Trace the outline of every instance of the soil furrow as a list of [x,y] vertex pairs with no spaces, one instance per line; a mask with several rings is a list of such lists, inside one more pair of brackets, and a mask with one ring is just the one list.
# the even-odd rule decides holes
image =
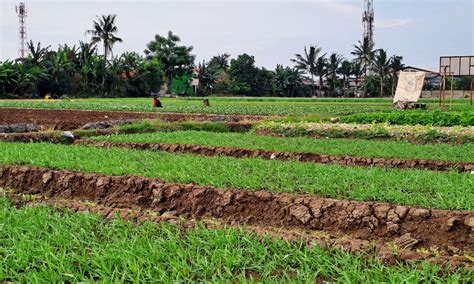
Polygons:
[[267,117],[261,116],[239,115],[191,114],[147,112],[103,111],[74,110],[56,109],[34,109],[12,108],[0,108],[0,124],[27,123],[33,123],[47,127],[62,130],[70,130],[77,129],[88,123],[109,120],[140,119],[160,119],[164,121],[184,121],[188,120],[201,121],[219,121],[236,122],[244,120],[260,120]]
[[[320,230],[314,230],[286,227],[277,227],[265,225],[246,225],[244,230],[260,235],[269,235],[275,238],[290,241],[303,241],[308,246],[318,246],[324,249],[333,247],[356,254],[362,253],[379,259],[387,265],[395,264],[401,261],[423,260],[440,265],[449,265],[453,271],[461,266],[467,269],[474,269],[474,264],[466,256],[442,255],[434,248],[422,252],[418,252],[408,249],[394,248],[392,244],[381,241],[372,241],[354,238],[348,235]],[[5,191],[6,196],[17,206],[31,206],[46,205],[58,208],[67,208],[77,212],[86,212],[100,215],[107,219],[119,217],[124,220],[139,221],[151,221],[157,223],[165,222],[180,225],[187,229],[192,229],[198,226],[204,226],[209,229],[222,229],[231,226],[237,228],[241,226],[237,223],[221,222],[221,220],[205,218],[197,220],[193,218],[183,219],[176,215],[176,211],[166,212],[162,214],[157,214],[153,211],[133,208],[121,207],[121,208],[106,206],[76,199],[49,198],[39,195],[27,195],[11,191]]]
[[365,166],[390,167],[406,169],[425,169],[439,171],[447,171],[455,169],[459,172],[470,172],[474,170],[474,164],[466,162],[458,162],[415,159],[410,160],[390,158],[328,155],[313,153],[303,153],[280,151],[261,150],[224,147],[220,147],[186,144],[150,143],[119,142],[97,141],[86,139],[81,139],[74,142],[75,144],[88,145],[105,148],[118,147],[133,149],[145,150],[164,151],[174,153],[178,152],[183,153],[189,153],[207,156],[217,156],[222,155],[237,158],[261,158],[271,160],[295,160],[303,162],[309,162],[327,164],[336,164],[346,166]]
[[218,189],[211,186],[201,186],[193,184],[174,184],[155,179],[131,176],[111,176],[24,166],[13,166],[1,165],[0,170],[0,187],[15,189],[18,193],[43,195],[47,198],[57,198],[87,200],[102,205],[117,208],[134,208],[142,210],[150,210],[161,213],[170,211],[179,216],[202,218],[216,218],[228,223],[320,230],[341,234],[347,234],[354,238],[369,241],[391,243],[398,248],[412,250],[435,250],[442,255],[474,255],[474,211],[459,211],[437,210],[374,202],[364,202],[323,198],[307,195],[277,194],[264,191],[257,191],[230,189]]

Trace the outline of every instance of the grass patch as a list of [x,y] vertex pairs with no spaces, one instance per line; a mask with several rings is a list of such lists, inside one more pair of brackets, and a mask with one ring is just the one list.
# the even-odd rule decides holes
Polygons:
[[474,114],[472,110],[458,111],[446,112],[436,111],[412,110],[410,111],[394,111],[388,112],[366,113],[359,113],[346,116],[341,118],[341,122],[348,123],[386,123],[402,125],[423,125],[446,126],[454,126],[458,125],[463,126],[470,126],[474,125]]
[[258,159],[238,159],[227,157],[207,157],[184,154],[175,154],[164,152],[143,151],[117,148],[106,149],[75,145],[71,146],[42,143],[30,144],[0,142],[0,164],[22,164],[97,173],[119,175],[130,174],[151,177],[158,177],[168,182],[193,183],[204,185],[211,185],[221,188],[229,187],[256,190],[263,189],[276,192],[307,193],[328,197],[381,201],[443,209],[458,209],[473,210],[474,184],[472,175],[454,172],[436,172],[420,170],[404,170],[383,168],[347,167],[288,161],[278,161]]
[[439,145],[428,144],[420,145],[407,142],[393,141],[375,141],[355,139],[317,139],[297,137],[293,138],[286,138],[256,135],[249,133],[244,134],[236,133],[221,133],[198,131],[177,131],[179,132],[137,134],[129,135],[100,136],[91,138],[100,141],[127,142],[160,143],[186,144],[254,149],[297,152],[306,152],[323,154],[394,158],[417,159],[431,159],[436,160],[474,162],[474,144],[456,145],[439,144]]
[[[113,111],[134,111],[157,112],[200,113],[227,114],[258,115],[313,116],[321,119],[325,119],[335,116],[343,116],[352,114],[382,111],[391,109],[391,99],[312,99],[282,98],[244,98],[210,97],[210,107],[203,106],[202,98],[160,98],[163,104],[163,108],[153,108],[151,98],[145,98],[87,99],[57,100],[18,100],[0,101],[0,107],[42,108],[65,109],[102,110]],[[454,100],[452,110],[469,109],[469,100]],[[438,108],[434,100],[427,100],[429,107],[434,109]]]
[[97,215],[86,213],[74,213],[68,210],[55,210],[47,206],[17,208],[9,203],[6,198],[0,197],[0,256],[2,260],[0,267],[0,282],[131,282],[135,283],[152,282],[246,282],[251,280],[246,275],[250,271],[257,273],[266,281],[292,281],[309,283],[321,279],[338,282],[396,282],[469,282],[469,272],[462,270],[450,272],[446,269],[423,262],[406,265],[399,264],[388,267],[370,257],[355,256],[338,250],[323,250],[317,247],[308,247],[302,242],[288,242],[247,233],[242,229],[229,229],[210,230],[203,227],[185,229],[179,225],[144,223],[138,224],[117,219],[106,221]]

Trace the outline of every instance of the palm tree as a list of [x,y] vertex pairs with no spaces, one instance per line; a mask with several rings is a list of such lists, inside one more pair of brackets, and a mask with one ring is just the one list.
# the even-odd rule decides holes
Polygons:
[[359,91],[359,82],[360,78],[364,75],[364,71],[362,67],[360,62],[357,60],[355,60],[351,62],[352,66],[352,75],[355,76],[356,91],[356,95],[358,95]]
[[392,86],[391,88],[392,92],[392,96],[394,96],[395,92],[395,87],[398,81],[399,71],[403,70],[405,67],[406,66],[402,63],[403,57],[401,56],[394,55],[391,59],[390,74],[392,78]]
[[343,76],[343,82],[344,96],[348,95],[347,94],[347,80],[353,73],[352,71],[353,65],[350,61],[346,60],[343,60],[339,69],[339,73]]
[[227,70],[229,66],[229,61],[230,55],[226,53],[222,54],[218,54],[218,55],[211,58],[209,62],[208,67],[211,68],[218,70]]
[[323,85],[323,79],[327,74],[328,69],[327,68],[327,63],[326,54],[324,54],[319,57],[318,58],[315,65],[315,76],[316,74],[319,78],[319,94],[321,97]]
[[36,47],[35,46],[32,40],[31,39],[29,43],[27,43],[27,46],[29,50],[29,57],[31,61],[31,63],[41,65],[42,62],[50,47],[50,46],[45,47],[47,48],[43,48],[42,49],[41,44],[39,41]]
[[383,96],[384,82],[385,77],[389,74],[391,65],[391,58],[388,58],[387,55],[386,51],[382,49],[378,49],[376,53],[375,57],[373,61],[373,68],[375,72],[379,75],[380,79],[380,94],[381,98]]
[[[354,45],[354,51],[351,52],[351,54],[356,56],[358,61],[359,61],[364,71],[365,76],[365,80],[367,79],[368,71],[375,55],[374,47],[374,43],[369,40],[368,38],[364,38],[363,42],[359,41],[359,45]],[[365,96],[367,89],[367,87],[365,83],[364,84],[364,96]]]
[[103,42],[104,52],[104,56],[107,60],[109,52],[113,55],[112,49],[114,44],[117,42],[122,42],[121,38],[114,36],[118,31],[117,25],[116,27],[115,23],[116,15],[103,15],[100,17],[98,17],[98,21],[93,21],[94,29],[86,31],[86,34],[92,35],[91,44],[94,44],[99,42]]
[[214,85],[217,80],[217,70],[213,68],[209,67],[211,66],[204,61],[203,62],[198,64],[198,67],[199,71],[197,75],[197,77],[199,81],[199,88],[202,88],[206,94],[207,93],[212,92],[212,89]]
[[304,49],[304,55],[299,54],[295,54],[296,58],[291,60],[292,62],[296,63],[296,68],[305,72],[310,75],[312,84],[313,92],[313,96],[315,92],[314,75],[316,75],[316,64],[319,57],[319,53],[323,50],[319,47],[311,45],[309,49],[309,53],[306,47]]
[[335,91],[337,78],[337,74],[339,70],[339,66],[343,58],[340,54],[334,53],[332,53],[329,58],[327,66],[328,72],[328,73],[331,77],[331,93],[334,97]]

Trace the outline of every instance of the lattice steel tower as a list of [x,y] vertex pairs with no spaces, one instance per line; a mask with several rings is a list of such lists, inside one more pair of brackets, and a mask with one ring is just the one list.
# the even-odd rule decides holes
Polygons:
[[363,19],[364,29],[364,41],[365,39],[369,40],[369,42],[373,43],[374,41],[374,15],[373,0],[365,0],[364,7]]
[[27,54],[28,53],[26,44],[27,41],[26,24],[25,20],[27,16],[27,10],[26,6],[24,2],[20,2],[19,5],[15,6],[16,13],[18,14],[19,20],[19,54],[20,58],[25,58]]

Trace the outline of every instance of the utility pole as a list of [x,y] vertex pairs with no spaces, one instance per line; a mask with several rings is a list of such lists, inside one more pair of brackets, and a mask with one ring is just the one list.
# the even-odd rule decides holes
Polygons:
[[368,40],[372,45],[374,42],[374,13],[373,0],[365,0],[364,7],[363,19],[364,29],[364,40]]
[[16,13],[18,14],[19,20],[19,54],[20,58],[25,58],[27,54],[28,53],[26,44],[27,40],[26,25],[27,10],[26,6],[24,2],[20,2],[19,5],[15,6]]

